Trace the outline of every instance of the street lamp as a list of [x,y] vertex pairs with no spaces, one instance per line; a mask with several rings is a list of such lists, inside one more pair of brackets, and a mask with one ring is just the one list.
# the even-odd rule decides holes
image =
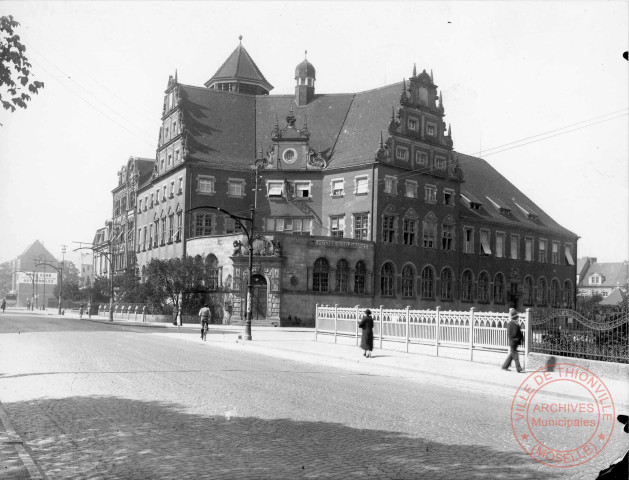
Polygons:
[[[62,297],[63,275],[63,263],[60,268],[46,261],[42,261],[36,264],[36,266],[40,266],[43,265],[44,267],[49,266],[56,270],[60,277],[59,303],[58,304],[58,314],[61,315],[62,311]],[[44,303],[45,301],[45,293],[44,295]],[[44,276],[44,281],[46,280]]]
[[[113,259],[112,244],[113,228],[112,224],[112,234],[108,240],[107,244],[108,248],[108,252],[105,252],[96,247],[92,244],[91,246],[87,247],[79,247],[73,250],[75,251],[83,249],[89,249],[93,252],[103,256],[106,258],[109,264],[109,277],[110,299],[109,317],[109,321],[113,322],[114,287],[113,270]],[[86,242],[75,242],[81,244]]]

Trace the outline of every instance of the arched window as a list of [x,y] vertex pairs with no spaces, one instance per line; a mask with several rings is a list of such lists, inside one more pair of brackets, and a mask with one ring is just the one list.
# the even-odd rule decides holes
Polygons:
[[424,218],[422,224],[422,231],[423,239],[422,244],[424,248],[436,248],[437,221],[436,217],[433,212],[429,212]]
[[205,262],[206,278],[206,284],[209,290],[216,290],[219,285],[219,269],[218,260],[216,256],[210,253],[206,258]]
[[498,304],[504,303],[505,299],[505,280],[503,274],[499,273],[494,277],[494,303],[500,303]]
[[413,297],[414,295],[415,270],[412,265],[407,264],[403,267],[402,272],[402,293],[403,297]]
[[523,291],[523,303],[526,305],[534,305],[534,292],[533,279],[530,275],[524,278]]
[[466,301],[473,301],[473,284],[474,280],[472,270],[465,270],[462,275],[461,286],[461,300]]
[[487,272],[484,271],[480,273],[478,280],[478,302],[489,302],[489,282],[490,284],[489,276]]
[[393,264],[388,262],[382,266],[381,273],[381,294],[384,296],[392,296],[394,293],[394,284],[395,272]]
[[325,258],[321,257],[314,262],[313,278],[313,291],[320,292],[329,292],[329,273],[330,269],[329,262]]
[[551,281],[550,296],[551,307],[557,307],[561,306],[561,294],[560,283],[556,278]]
[[342,259],[337,262],[335,279],[336,281],[335,287],[335,291],[339,293],[348,293],[348,288],[349,266],[346,260]]
[[572,282],[569,280],[565,280],[564,284],[563,297],[563,304],[565,308],[572,308],[573,306],[573,297]]
[[545,278],[541,276],[538,280],[537,291],[537,301],[538,305],[546,305],[547,303],[547,283]]
[[453,279],[452,270],[449,268],[444,268],[441,273],[440,284],[440,298],[447,300],[452,300],[453,296]]
[[434,273],[431,267],[428,266],[423,269],[421,277],[421,294],[422,298],[434,298]]
[[365,294],[366,276],[366,267],[363,261],[358,261],[355,266],[354,285],[354,293],[361,294]]

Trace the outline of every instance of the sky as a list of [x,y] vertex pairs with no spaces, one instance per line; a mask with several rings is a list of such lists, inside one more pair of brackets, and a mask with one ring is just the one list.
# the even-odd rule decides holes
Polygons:
[[155,158],[164,93],[169,77],[177,71],[179,83],[202,86],[238,45],[238,37],[274,89],[271,94],[288,94],[294,92],[294,68],[306,55],[315,68],[317,93],[342,93],[368,90],[407,79],[414,69],[431,71],[443,97],[447,122],[451,124],[456,151],[482,157],[553,218],[579,236],[578,257],[591,256],[605,263],[629,260],[629,180],[628,63],[621,54],[628,49],[628,3],[623,1],[595,2],[384,2],[366,1],[304,2],[24,2],[2,1],[1,15],[12,15],[22,24],[18,29],[36,77],[46,85],[24,111],[0,112],[0,263],[15,258],[37,239],[60,260],[62,245],[67,245],[66,259],[81,262],[77,241],[90,242],[112,213],[111,191],[116,185],[117,173],[130,156]]

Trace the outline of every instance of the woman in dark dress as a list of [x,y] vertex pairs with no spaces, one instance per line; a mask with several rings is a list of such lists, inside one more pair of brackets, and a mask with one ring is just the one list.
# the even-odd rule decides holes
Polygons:
[[371,311],[367,309],[361,321],[359,322],[358,327],[362,329],[361,340],[361,347],[364,351],[364,356],[368,358],[372,358],[373,342],[374,337],[373,333],[374,321],[371,315]]

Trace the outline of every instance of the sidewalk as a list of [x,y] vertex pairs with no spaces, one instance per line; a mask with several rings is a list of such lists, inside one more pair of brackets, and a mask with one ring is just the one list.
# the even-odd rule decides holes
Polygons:
[[[499,369],[505,354],[486,354],[484,359],[487,363],[390,350],[374,349],[373,358],[364,358],[353,337],[339,337],[336,344],[332,335],[318,335],[318,342],[313,328],[294,328],[252,327],[252,341],[241,340],[244,330],[242,326],[210,325],[207,341],[208,346],[255,353],[322,366],[335,367],[371,375],[390,376],[439,385],[460,390],[506,397],[512,399],[518,388],[532,372],[518,374],[512,366],[512,372]],[[113,324],[140,327],[158,327],[164,330],[158,334],[182,340],[201,343],[198,324],[185,324],[179,331],[173,324],[124,321],[114,321]],[[627,412],[629,408],[629,381],[601,378],[611,393],[617,412]],[[583,389],[581,394],[574,395],[574,389],[559,389],[547,393],[552,396],[592,401],[592,397],[586,397]],[[106,317],[83,317],[83,319],[111,325]],[[58,316],[56,312],[40,312],[38,313]],[[78,318],[78,314],[69,314],[68,318]],[[571,382],[558,382],[565,384],[569,387]]]

